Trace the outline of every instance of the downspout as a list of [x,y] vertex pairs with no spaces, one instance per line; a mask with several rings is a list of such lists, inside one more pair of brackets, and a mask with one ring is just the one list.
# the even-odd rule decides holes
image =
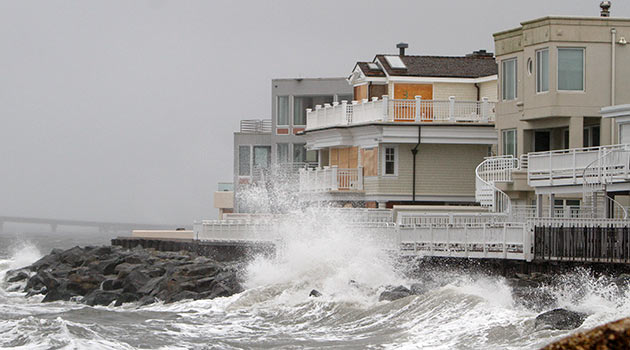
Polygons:
[[[476,97],[476,101],[479,102],[480,100],[480,87],[479,83],[474,83],[474,85],[476,89],[477,93]],[[477,108],[478,110],[476,111],[478,115],[481,115],[481,108],[480,104],[477,104],[478,107]]]
[[418,125],[418,141],[414,148],[411,150],[413,157],[413,161],[412,182],[412,204],[416,204],[416,157],[418,152],[418,148],[420,144],[421,140],[421,127],[422,126]]
[[[612,27],[611,32],[611,106],[615,106],[615,87],[616,59],[615,55],[616,37],[616,29]],[[615,143],[614,139],[615,135],[615,124],[611,119],[611,144]]]

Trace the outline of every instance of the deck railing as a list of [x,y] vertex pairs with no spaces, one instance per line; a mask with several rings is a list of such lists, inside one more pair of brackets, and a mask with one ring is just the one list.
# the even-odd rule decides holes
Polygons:
[[[582,185],[584,181],[583,177],[587,168],[589,169],[586,175],[600,183],[630,181],[630,144],[619,144],[606,146],[570,149],[541,152],[533,152],[528,154],[528,182],[530,186]],[[604,157],[604,155],[611,152],[616,156]],[[594,183],[590,178],[589,182]]]
[[269,119],[262,120],[240,120],[240,133],[271,133],[272,127],[272,121]]
[[430,122],[453,123],[463,122],[484,123],[493,123],[495,119],[495,102],[491,102],[485,97],[480,101],[459,101],[452,96],[447,100],[422,100],[419,95],[414,99],[389,99],[387,95],[380,99],[375,97],[370,100],[355,101],[318,105],[313,109],[307,109],[307,130],[329,127],[377,122]]
[[351,191],[349,190],[359,191],[363,190],[363,167],[353,168],[339,168],[336,166],[329,167],[310,169],[300,169],[299,176],[299,184],[300,192],[316,192],[339,191]]

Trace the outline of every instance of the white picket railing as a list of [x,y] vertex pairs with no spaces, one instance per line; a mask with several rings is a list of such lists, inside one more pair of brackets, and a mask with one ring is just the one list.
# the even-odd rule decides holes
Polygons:
[[299,174],[299,184],[300,192],[319,192],[336,191],[363,190],[363,167],[353,168],[339,168],[336,166],[310,169],[300,169]]
[[[528,154],[528,184],[533,187],[544,186],[573,185],[582,185],[584,181],[585,169],[590,168],[586,175],[596,179],[596,183],[630,181],[630,144],[620,144],[605,146],[559,150],[543,152],[533,152]],[[610,152],[615,156],[603,157]]]
[[456,101],[455,97],[451,97],[447,100],[423,100],[418,96],[414,99],[389,99],[387,95],[380,99],[375,97],[370,100],[355,101],[318,105],[313,109],[307,109],[307,130],[329,127],[378,122],[434,122],[453,123],[460,122],[493,123],[495,119],[495,103],[484,97],[481,101]]
[[475,193],[476,201],[483,206],[491,208],[492,212],[499,213],[509,213],[511,204],[510,197],[494,185],[499,182],[512,182],[512,172],[518,168],[519,160],[510,156],[488,157],[481,163],[477,167],[475,171],[476,177],[476,189]]

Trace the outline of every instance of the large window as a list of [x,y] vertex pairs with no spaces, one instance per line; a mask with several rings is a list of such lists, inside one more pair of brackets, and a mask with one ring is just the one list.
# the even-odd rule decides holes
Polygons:
[[584,48],[558,48],[558,90],[571,91],[584,91]]
[[251,146],[239,146],[238,151],[239,166],[238,171],[239,176],[250,176],[251,174],[250,162],[251,162]]
[[255,168],[260,169],[267,169],[270,167],[271,157],[271,146],[254,146],[254,152],[253,163]]
[[332,104],[335,96],[329,95],[324,96],[294,96],[294,113],[293,124],[301,126],[306,124],[306,109],[314,109],[316,105],[322,105],[326,103]]
[[277,125],[284,126],[285,126],[289,124],[289,97],[287,96],[278,96],[277,107]]
[[296,163],[301,163],[306,162],[306,151],[305,144],[293,144],[293,162]]
[[385,147],[384,154],[384,175],[397,175],[397,147]]
[[516,133],[516,129],[502,130],[502,141],[503,155],[511,155],[517,158],[517,146]]
[[538,93],[543,92],[547,92],[549,89],[549,50],[547,48],[536,51],[536,90]]
[[289,162],[289,144],[285,143],[281,143],[277,144],[277,159],[278,163],[285,163]]
[[600,146],[600,126],[598,125],[594,125],[592,126],[588,126],[584,127],[583,134],[583,147],[595,147]]
[[502,90],[502,100],[512,100],[516,99],[517,95],[517,58],[505,60],[502,61],[502,76],[501,80]]

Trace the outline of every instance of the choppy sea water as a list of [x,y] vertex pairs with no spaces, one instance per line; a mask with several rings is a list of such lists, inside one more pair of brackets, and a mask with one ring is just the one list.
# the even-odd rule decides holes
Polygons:
[[[630,315],[630,296],[627,287],[620,293],[607,278],[596,279],[583,272],[567,276],[564,283],[549,287],[558,300],[558,306],[590,314],[580,329],[572,331],[534,330],[534,318],[542,311],[525,307],[515,300],[505,279],[486,275],[441,275],[440,270],[431,272],[430,281],[442,281],[424,295],[409,297],[392,302],[378,302],[378,295],[385,285],[423,283],[423,276],[411,281],[401,276],[394,265],[377,248],[359,244],[340,232],[318,233],[311,236],[289,240],[280,261],[256,259],[243,272],[248,290],[232,297],[138,307],[130,303],[121,307],[91,307],[72,302],[40,303],[40,296],[26,298],[20,291],[8,291],[5,284],[0,283],[0,348],[5,349],[398,349],[536,349],[571,333]],[[0,235],[0,281],[7,270],[30,264],[53,248],[68,248],[78,244],[106,244],[110,237],[70,234],[5,234]],[[309,291],[314,288],[322,292],[323,297],[309,298]]]

